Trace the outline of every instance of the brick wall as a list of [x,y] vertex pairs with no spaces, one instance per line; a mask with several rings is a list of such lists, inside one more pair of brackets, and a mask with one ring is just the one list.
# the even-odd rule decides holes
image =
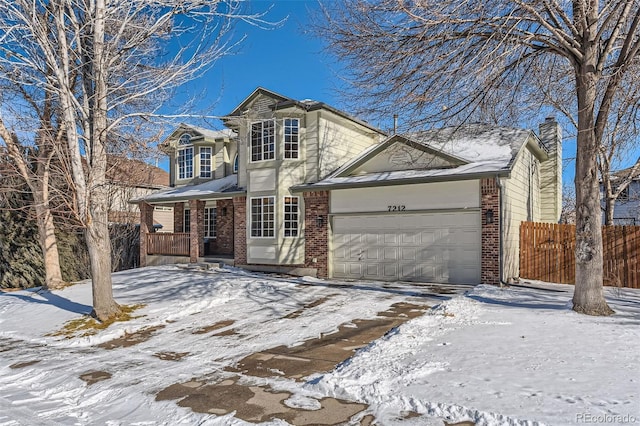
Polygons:
[[147,256],[147,246],[148,240],[147,235],[152,232],[153,226],[153,215],[154,207],[146,203],[142,203],[139,205],[140,213],[140,267],[146,266]]
[[211,243],[215,254],[221,254],[230,255],[234,254],[234,204],[233,200],[230,199],[226,200],[218,200],[216,203],[216,241]]
[[[482,284],[499,285],[500,277],[500,234],[500,225],[499,190],[497,185],[495,179],[481,179],[482,234],[481,276]],[[487,213],[491,209],[493,213],[493,223],[487,223]]]
[[184,232],[183,228],[184,224],[184,203],[175,203],[173,212],[174,216],[174,232],[179,233]]
[[246,225],[246,197],[237,197],[233,198],[233,218],[234,240],[233,255],[234,253],[234,261],[236,265],[245,265],[247,262],[247,250],[246,231],[247,233]]
[[[329,202],[329,195],[328,191],[319,191],[317,192],[308,192],[304,193],[305,222],[305,267],[316,268],[318,276],[324,278],[328,276],[328,224]],[[318,226],[318,217],[322,217],[322,224]]]
[[189,202],[191,218],[190,233],[190,263],[197,263],[198,257],[204,255],[204,202],[199,200],[190,200]]

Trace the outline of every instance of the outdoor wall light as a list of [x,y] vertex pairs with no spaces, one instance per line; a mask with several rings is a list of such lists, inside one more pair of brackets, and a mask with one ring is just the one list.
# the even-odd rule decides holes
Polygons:
[[221,216],[225,217],[227,214],[227,209],[228,208],[224,207],[221,210]]
[[322,215],[318,215],[317,217],[316,215],[316,226],[318,227],[322,227],[324,223],[324,217]]
[[493,223],[494,221],[494,213],[492,209],[490,209],[486,211],[486,223],[489,224]]

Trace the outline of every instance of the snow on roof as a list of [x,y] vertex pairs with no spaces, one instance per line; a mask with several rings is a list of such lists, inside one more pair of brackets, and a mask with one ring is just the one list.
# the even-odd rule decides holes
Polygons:
[[427,131],[413,134],[408,137],[413,140],[448,154],[453,155],[474,163],[490,161],[503,163],[503,167],[507,167],[520,150],[531,133],[530,130],[494,126],[483,124],[469,124],[459,126]]
[[375,183],[390,183],[395,181],[399,182],[410,180],[448,180],[445,178],[462,177],[483,174],[494,173],[498,171],[504,170],[503,163],[499,161],[484,161],[482,162],[472,163],[453,168],[447,168],[420,170],[408,170],[370,173],[361,175],[340,177],[331,177],[310,185],[314,187],[350,185],[356,186]]
[[189,128],[201,134],[206,137],[213,139],[223,138],[226,137],[231,138],[236,135],[234,131],[230,129],[217,130],[213,130],[191,125],[183,124],[182,123],[182,127]]
[[446,168],[381,172],[352,176],[339,176],[353,164],[370,153],[380,145],[375,145],[365,150],[362,154],[339,169],[324,180],[306,186],[310,187],[363,185],[377,183],[402,182],[408,180],[444,180],[455,177],[464,178],[474,175],[506,172],[510,167],[513,160],[527,140],[532,132],[528,130],[493,126],[481,124],[471,124],[460,126],[426,131],[405,135],[398,135],[437,151],[456,157],[469,162],[469,164]]
[[161,191],[136,199],[131,202],[140,202],[138,201],[153,202],[175,200],[183,200],[195,198],[205,198],[237,189],[237,175],[232,175],[209,181],[199,184],[183,186]]

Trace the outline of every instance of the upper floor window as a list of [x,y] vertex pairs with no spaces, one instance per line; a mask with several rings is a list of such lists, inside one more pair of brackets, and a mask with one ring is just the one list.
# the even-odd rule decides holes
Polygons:
[[299,197],[284,197],[284,237],[298,237],[299,219]]
[[216,207],[212,208],[204,208],[204,238],[216,238]]
[[177,157],[178,165],[178,179],[188,179],[193,178],[193,147],[189,147],[178,150],[178,159]]
[[274,237],[275,233],[275,197],[262,197],[260,198],[251,198],[251,237]]
[[212,147],[200,147],[200,178],[212,178],[212,163],[211,159],[212,155]]
[[[621,201],[624,202],[629,201],[629,185],[622,190],[618,196],[617,201]],[[616,189],[613,190],[617,190],[617,187]]]
[[250,145],[251,149],[251,162],[274,159],[275,155],[275,120],[266,120],[268,121],[256,122],[251,125]]
[[182,134],[179,139],[179,145],[187,145],[191,143],[191,135],[190,135],[186,133],[184,134]]
[[236,153],[234,158],[233,167],[233,173],[238,173],[239,165],[239,158],[238,153]]
[[284,118],[284,159],[299,159],[299,119],[295,118]]

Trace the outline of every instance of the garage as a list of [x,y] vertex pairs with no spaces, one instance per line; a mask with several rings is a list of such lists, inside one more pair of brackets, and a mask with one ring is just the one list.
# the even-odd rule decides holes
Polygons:
[[390,281],[397,280],[448,283],[459,283],[478,284],[481,280],[481,217],[479,209],[440,212],[387,214],[335,215],[332,219],[332,266],[333,276],[337,278],[368,279]]

